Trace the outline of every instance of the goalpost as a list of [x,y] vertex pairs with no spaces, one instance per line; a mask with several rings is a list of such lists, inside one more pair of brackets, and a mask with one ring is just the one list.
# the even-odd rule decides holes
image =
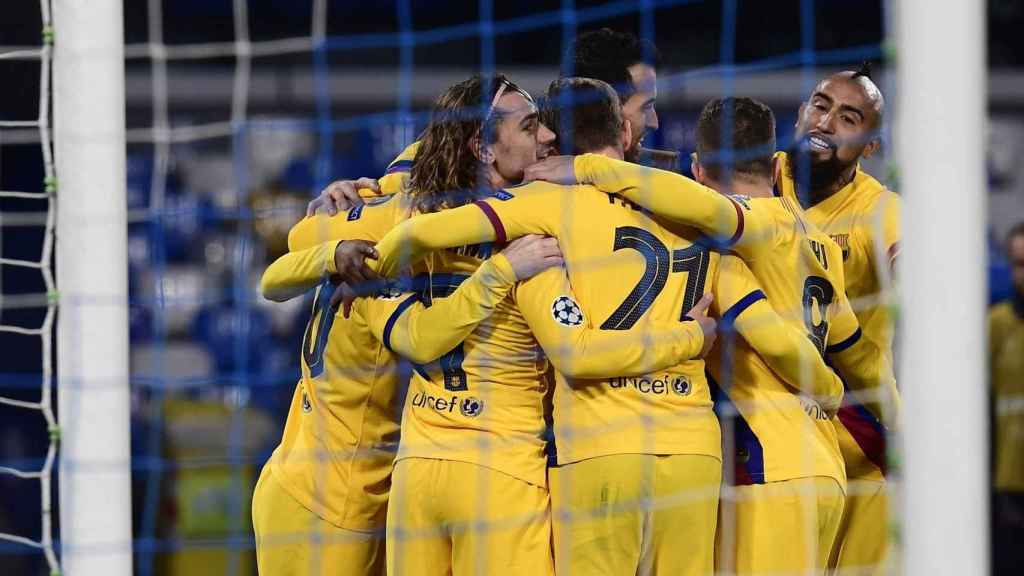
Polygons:
[[59,187],[56,264],[60,298],[57,338],[59,416],[63,431],[60,464],[61,553],[65,571],[69,576],[127,575],[132,573],[132,555],[129,399],[126,166],[123,17],[121,0],[55,0],[54,5],[55,38],[54,75],[54,130]]
[[986,199],[984,124],[986,111],[985,2],[955,0],[939,4],[928,0],[904,0],[896,5],[898,62],[896,141],[902,179],[904,248],[900,257],[901,321],[900,383],[904,394],[902,489],[905,573],[915,575],[988,574],[988,452],[984,314],[986,300],[984,279]]

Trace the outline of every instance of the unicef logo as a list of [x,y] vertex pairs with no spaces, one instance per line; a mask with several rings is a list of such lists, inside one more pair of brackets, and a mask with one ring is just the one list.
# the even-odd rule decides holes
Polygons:
[[553,319],[560,324],[571,327],[581,325],[583,322],[584,316],[578,304],[571,298],[567,296],[560,296],[553,301],[552,310]]
[[687,379],[681,376],[674,377],[672,384],[672,389],[677,395],[684,396],[689,395],[691,391],[691,384]]
[[463,416],[475,418],[481,414],[484,408],[484,402],[481,400],[474,397],[466,397],[460,404],[460,411]]

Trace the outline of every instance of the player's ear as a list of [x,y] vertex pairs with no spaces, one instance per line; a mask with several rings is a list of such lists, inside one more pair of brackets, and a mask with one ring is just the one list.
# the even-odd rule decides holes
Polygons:
[[698,156],[696,152],[690,154],[691,162],[691,172],[695,180],[704,185],[706,175],[704,169],[700,164]]
[[773,155],[771,163],[771,183],[773,187],[777,184],[779,177],[779,171],[781,168],[778,157]]
[[873,154],[877,152],[881,145],[881,141],[877,138],[873,138],[868,144],[861,153],[861,157],[864,159],[870,158]]
[[798,111],[794,125],[794,128],[799,128],[800,121],[804,114],[806,107],[806,101],[799,106]]
[[623,118],[622,125],[622,138],[621,142],[623,150],[628,150],[632,142],[632,135],[633,135],[631,122],[628,118]]
[[489,145],[484,145],[479,135],[471,137],[470,144],[472,152],[479,162],[486,164],[490,164],[494,162],[494,155],[493,151]]

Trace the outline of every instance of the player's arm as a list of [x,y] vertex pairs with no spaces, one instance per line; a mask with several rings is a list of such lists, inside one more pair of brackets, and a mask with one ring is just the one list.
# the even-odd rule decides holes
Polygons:
[[365,239],[377,242],[394,224],[403,208],[397,204],[404,200],[393,195],[373,203],[356,206],[344,212],[331,216],[324,214],[317,214],[307,217],[295,224],[289,232],[288,239],[289,252],[307,249],[332,240]]
[[840,291],[837,300],[830,308],[828,344],[825,351],[831,364],[839,371],[852,394],[862,396],[859,403],[871,405],[875,404],[894,409],[887,412],[883,421],[888,425],[893,424],[899,408],[899,402],[894,370],[887,354],[868,338],[862,337],[862,332],[857,319],[845,294]]
[[[535,337],[554,367],[566,377],[574,379],[592,379],[622,376],[637,376],[677,365],[686,360],[700,356],[705,347],[704,333],[698,321],[659,323],[643,320],[630,331],[599,330],[592,325],[591,320],[579,306],[563,268],[552,268],[525,282],[520,283],[515,292],[518,305]],[[713,326],[709,334],[713,339]]]
[[715,280],[716,308],[720,313],[720,329],[724,344],[732,333],[740,335],[771,369],[792,388],[812,398],[831,414],[837,411],[843,395],[842,381],[826,364],[817,348],[804,332],[785,320],[772,308],[755,278],[742,260],[732,255],[721,258],[718,275]]
[[639,165],[596,154],[583,154],[574,159],[575,178],[581,183],[592,184],[603,191],[616,194],[662,217],[697,229],[708,235],[720,245],[727,247],[745,257],[752,258],[756,249],[763,240],[772,236],[773,220],[731,198],[680,174]]
[[367,321],[374,335],[390,350],[416,363],[425,364],[435,360],[451,350],[466,338],[480,322],[490,316],[499,302],[505,298],[516,282],[515,275],[507,259],[498,253],[486,261],[448,297],[433,299],[428,307],[418,295],[407,293],[397,300],[365,299]]
[[530,191],[518,192],[514,195],[503,191],[501,198],[490,198],[452,209],[416,216],[400,223],[385,235],[376,247],[379,255],[378,259],[369,265],[383,276],[392,277],[408,265],[416,263],[427,254],[435,250],[493,241],[504,242],[529,234],[555,235],[561,214],[560,205],[564,190],[560,187],[540,184],[531,186]]
[[896,268],[895,264],[900,252],[901,226],[901,219],[902,199],[895,194],[888,193],[882,195],[879,200],[881,213],[880,232],[878,236],[881,244],[875,248],[881,254],[890,277],[894,277]]
[[335,262],[335,253],[339,241],[322,243],[307,249],[288,253],[280,257],[267,267],[261,279],[261,291],[264,297],[273,301],[282,302],[301,295],[319,284],[325,274],[329,276],[337,273]]
[[[367,320],[376,337],[391,350],[417,363],[428,363],[448,352],[467,337],[481,321],[489,317],[496,307],[508,294],[519,278],[528,278],[549,267],[562,265],[561,254],[554,239],[531,236],[520,239],[486,261],[448,297],[435,299],[428,305],[415,294],[407,295],[397,301],[375,299],[369,303]],[[429,283],[434,280],[429,276],[423,275]]]
[[261,279],[261,293],[269,300],[282,302],[301,295],[318,284],[324,276],[329,277],[336,282],[346,280],[356,285],[376,280],[375,275],[365,266],[364,259],[373,255],[372,242],[361,240],[350,241],[329,241],[305,250],[290,252],[280,257],[266,269]]

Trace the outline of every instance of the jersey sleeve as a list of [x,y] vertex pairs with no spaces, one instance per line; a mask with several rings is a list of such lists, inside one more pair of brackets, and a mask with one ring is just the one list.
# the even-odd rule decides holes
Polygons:
[[720,330],[726,338],[733,334],[739,334],[767,365],[792,388],[812,398],[831,414],[838,410],[843,394],[842,381],[827,365],[816,347],[806,334],[782,318],[771,306],[752,273],[740,259],[733,256],[722,257],[715,283],[715,308],[719,313]]
[[491,241],[504,242],[532,233],[555,235],[561,213],[559,208],[563,192],[561,187],[530,185],[531,191],[514,194],[502,190],[493,197],[456,208],[417,216],[403,222],[386,234],[377,246],[379,259],[367,263],[384,277],[392,277],[405,267],[417,262],[432,251]]
[[840,296],[831,313],[828,345],[825,350],[830,362],[840,373],[852,393],[866,396],[858,403],[893,408],[880,415],[888,427],[895,423],[895,413],[899,407],[899,396],[893,367],[889,355],[884,353],[877,345],[868,338],[862,336],[862,332],[848,299],[840,291]]
[[880,197],[879,202],[880,216],[881,220],[879,224],[880,228],[877,237],[882,244],[876,247],[877,251],[884,255],[884,260],[890,271],[894,270],[894,264],[900,250],[901,228],[901,218],[902,200],[898,195],[888,192]]
[[261,291],[264,297],[272,301],[282,302],[301,295],[318,284],[325,274],[330,275],[336,273],[334,254],[339,241],[329,241],[306,249],[288,253],[278,258],[265,270],[261,279]]
[[432,362],[451,350],[466,338],[480,322],[488,317],[512,289],[516,281],[515,274],[509,261],[500,252],[486,261],[448,297],[433,299],[428,307],[417,294],[407,293],[396,299],[365,299],[365,316],[372,332],[388,349],[419,364]]
[[664,323],[643,320],[628,331],[612,331],[595,328],[586,312],[579,305],[564,269],[559,267],[549,269],[519,284],[516,290],[517,303],[532,332],[553,366],[566,377],[574,379],[591,379],[624,376],[637,376],[672,367],[700,355],[704,342],[703,331],[695,321]]
[[405,148],[388,166],[384,174],[378,180],[379,193],[368,189],[359,190],[360,196],[367,198],[400,193],[405,189],[410,176],[410,172],[420,143],[416,141]]
[[774,240],[773,227],[774,220],[766,213],[752,209],[751,205],[742,198],[725,195],[680,174],[639,165],[596,154],[584,154],[576,157],[574,167],[578,182],[591,184],[606,193],[614,193],[650,211],[656,215],[700,230],[721,248],[728,248],[749,259],[754,258],[766,239]]
[[310,248],[330,240],[343,240],[360,239],[378,242],[388,230],[394,226],[397,216],[399,198],[392,196],[387,196],[351,209],[333,216],[322,214],[307,217],[300,221],[289,230],[288,241],[289,251],[295,251]]

